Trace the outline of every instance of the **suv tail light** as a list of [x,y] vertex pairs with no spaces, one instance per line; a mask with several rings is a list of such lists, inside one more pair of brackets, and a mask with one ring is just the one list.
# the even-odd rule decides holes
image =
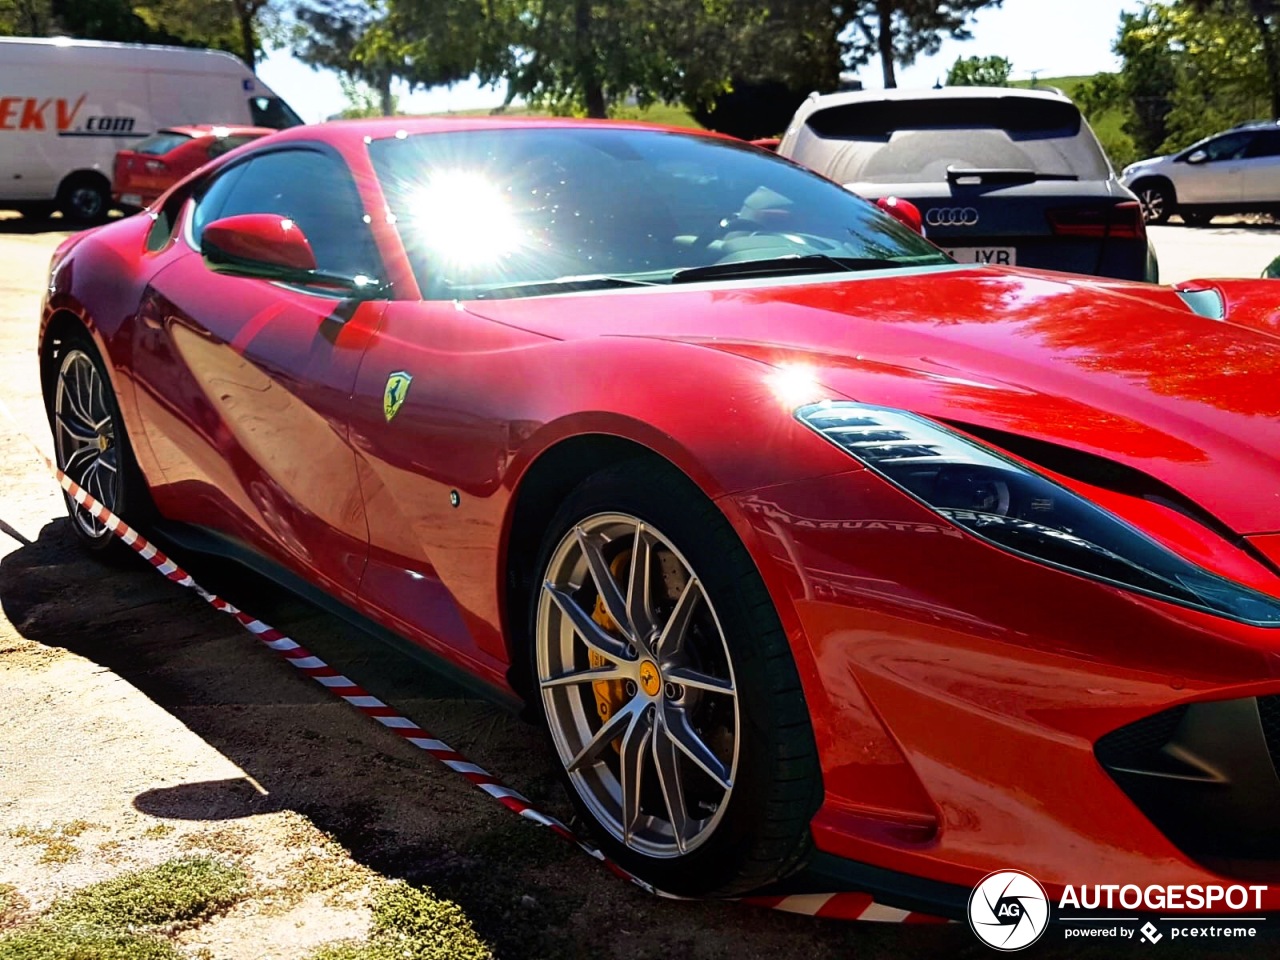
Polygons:
[[1146,230],[1139,204],[1135,201],[1126,201],[1114,205],[1090,207],[1060,208],[1047,211],[1047,215],[1053,234],[1061,236],[1127,239],[1146,239]]

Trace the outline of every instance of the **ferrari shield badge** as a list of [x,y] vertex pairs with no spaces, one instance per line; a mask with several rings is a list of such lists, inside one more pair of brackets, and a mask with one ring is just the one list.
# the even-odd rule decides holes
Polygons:
[[384,391],[384,414],[388,423],[392,420],[403,404],[413,379],[409,373],[401,371],[389,375]]

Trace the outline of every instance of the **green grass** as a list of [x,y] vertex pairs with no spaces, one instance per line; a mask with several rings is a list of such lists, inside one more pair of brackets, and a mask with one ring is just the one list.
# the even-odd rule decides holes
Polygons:
[[461,907],[451,901],[437,898],[429,888],[418,888],[399,882],[385,886],[375,894],[372,905],[372,930],[368,940],[361,942],[343,942],[326,945],[313,954],[311,960],[492,960],[492,951],[477,934]]
[[157,934],[196,924],[218,914],[247,895],[249,884],[244,871],[211,860],[190,858],[177,860],[84,887],[60,899],[34,923],[0,938],[0,960],[179,960],[181,953]]
[[66,928],[43,924],[0,938],[0,960],[181,960],[181,954],[168,942],[153,936],[90,927]]
[[248,881],[243,871],[206,858],[188,858],[170,861],[149,869],[128,874],[83,888],[56,902],[45,916],[51,922],[63,926],[80,924],[108,928],[156,928],[197,923],[221,912],[240,900],[248,893]]

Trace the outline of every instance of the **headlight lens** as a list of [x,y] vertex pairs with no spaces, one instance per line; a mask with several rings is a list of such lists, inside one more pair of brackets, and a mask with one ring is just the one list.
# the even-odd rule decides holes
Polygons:
[[935,422],[903,411],[846,401],[834,401],[800,407],[795,414],[800,421],[956,525],[1001,548],[1053,566],[1236,619],[1265,626],[1280,626],[1280,601],[1219,576],[1188,561],[1119,518],[1063,486],[1006,457]]

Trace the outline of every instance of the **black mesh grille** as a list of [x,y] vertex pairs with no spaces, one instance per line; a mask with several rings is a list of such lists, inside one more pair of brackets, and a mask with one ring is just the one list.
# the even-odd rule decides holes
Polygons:
[[1274,766],[1280,772],[1280,695],[1257,697],[1257,704],[1262,727],[1268,750]]
[[[1100,739],[1095,745],[1096,756],[1103,765],[1112,768],[1147,769],[1155,762],[1155,756],[1172,737],[1187,710],[1187,705],[1181,705],[1150,716],[1118,729]],[[1277,704],[1277,732],[1280,733],[1280,704]]]

